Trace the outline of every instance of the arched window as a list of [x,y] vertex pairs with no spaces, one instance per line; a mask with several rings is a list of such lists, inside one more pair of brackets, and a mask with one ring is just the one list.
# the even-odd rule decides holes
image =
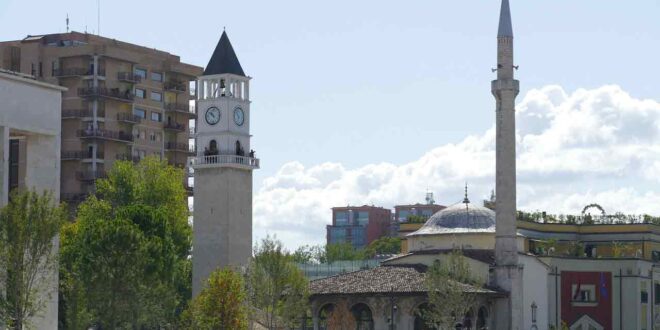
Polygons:
[[318,317],[319,321],[319,330],[328,330],[327,325],[329,317],[330,319],[331,314],[335,308],[336,307],[332,304],[326,304],[320,309]]
[[209,150],[213,152],[213,151],[217,151],[217,144],[216,140],[211,140],[209,144]]
[[476,328],[478,330],[487,329],[488,327],[488,311],[486,307],[483,306],[478,310]]
[[240,142],[237,140],[235,143],[236,155],[237,155],[241,156],[242,150],[242,148]]
[[360,303],[355,305],[350,309],[356,322],[356,330],[374,330],[374,324],[371,310],[368,306],[362,303]]
[[424,317],[429,308],[427,303],[424,303],[417,307],[415,311],[414,328],[412,329],[417,330],[429,330],[434,329],[428,325]]

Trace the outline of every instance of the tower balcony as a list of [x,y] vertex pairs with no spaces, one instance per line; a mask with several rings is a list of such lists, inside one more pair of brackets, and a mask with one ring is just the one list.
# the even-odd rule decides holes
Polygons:
[[182,93],[186,91],[186,87],[184,82],[175,80],[170,80],[172,81],[168,81],[163,84],[163,90],[178,93]]
[[135,163],[139,163],[140,159],[140,157],[136,155],[132,155],[128,153],[120,153],[116,154],[116,160],[125,161],[131,161]]
[[136,74],[132,72],[118,72],[117,80],[130,83],[140,83],[142,79],[141,76]]
[[77,136],[81,138],[91,138],[107,140],[111,141],[124,142],[130,143],[133,142],[133,136],[122,131],[114,131],[102,129],[88,129],[84,130],[77,130]]
[[223,167],[223,166],[230,167],[248,169],[258,169],[260,165],[260,160],[256,158],[244,156],[232,155],[210,155],[206,156],[200,156],[192,158],[192,166],[195,168],[200,168]]
[[185,143],[169,142],[165,142],[165,149],[166,151],[179,152],[194,154],[195,152],[195,147]]
[[[94,73],[90,68],[76,67],[73,68],[65,68],[55,69],[52,71],[52,75],[59,78],[74,77],[81,77],[92,76]],[[98,69],[98,76],[105,76],[105,69]]]
[[[93,158],[94,154],[88,151],[79,150],[76,150],[72,151],[62,151],[61,154],[61,160],[64,161],[80,160]],[[99,159],[103,159],[104,155],[103,151],[101,151],[97,150],[96,154],[96,158]]]
[[178,132],[185,132],[186,130],[185,125],[175,122],[169,122],[164,124],[164,129],[167,130]]
[[97,171],[77,171],[76,174],[76,178],[81,181],[94,181],[101,178],[105,178],[107,176],[105,171],[99,170],[95,170]]
[[165,103],[164,106],[165,112],[171,112],[176,113],[183,114],[187,115],[191,117],[195,117],[196,113],[193,107],[192,106],[191,108],[189,104],[179,103]]
[[78,88],[78,96],[85,98],[96,98],[101,97],[114,100],[125,102],[132,103],[134,99],[133,93],[128,89],[122,91],[118,88],[89,87],[85,88]]
[[[62,112],[62,119],[79,119],[86,120],[84,119],[91,120],[93,117],[93,111],[90,109],[63,109]],[[97,109],[97,118],[105,117],[105,112],[101,109]]]
[[141,122],[142,118],[139,116],[135,115],[131,113],[118,113],[117,116],[117,120],[121,122],[132,124],[138,124]]

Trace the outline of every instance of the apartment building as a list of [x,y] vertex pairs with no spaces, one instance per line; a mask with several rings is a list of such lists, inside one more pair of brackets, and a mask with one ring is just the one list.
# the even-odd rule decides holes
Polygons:
[[62,97],[61,130],[61,199],[74,205],[84,199],[86,195],[93,192],[95,179],[103,178],[116,160],[130,160],[137,161],[149,155],[155,155],[178,167],[186,167],[188,157],[194,154],[194,144],[189,143],[193,133],[190,129],[196,117],[194,104],[195,80],[202,72],[203,68],[181,62],[178,56],[162,51],[85,33],[72,32],[25,37],[21,40],[0,42],[0,64],[2,68],[35,76],[39,80],[62,86],[68,89]]
[[363,248],[376,239],[390,235],[391,210],[379,207],[363,205],[354,207],[349,206],[345,207],[336,207],[332,208],[332,225],[327,225],[327,244],[350,243],[356,248]]

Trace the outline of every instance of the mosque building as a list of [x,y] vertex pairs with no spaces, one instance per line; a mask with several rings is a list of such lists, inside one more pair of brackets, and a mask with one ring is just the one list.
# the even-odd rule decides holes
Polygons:
[[315,280],[310,283],[312,312],[315,329],[326,329],[329,315],[340,303],[350,309],[360,329],[428,329],[418,312],[428,305],[428,295],[424,282],[426,269],[437,261],[444,262],[452,251],[460,250],[478,284],[464,287],[478,295],[476,304],[466,315],[458,329],[516,329],[624,330],[660,328],[660,272],[657,268],[660,257],[660,227],[651,219],[619,219],[603,216],[586,216],[568,221],[560,221],[545,214],[522,216],[516,210],[515,133],[515,99],[519,90],[518,81],[514,79],[513,38],[509,1],[503,0],[499,21],[497,79],[492,82],[492,91],[496,101],[496,200],[494,210],[470,202],[467,189],[463,201],[438,211],[423,224],[405,223],[399,230],[406,233],[402,254],[385,261],[377,268],[352,272]]

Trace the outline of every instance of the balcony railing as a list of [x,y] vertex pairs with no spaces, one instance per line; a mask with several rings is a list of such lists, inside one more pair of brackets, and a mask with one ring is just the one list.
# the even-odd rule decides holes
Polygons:
[[[56,77],[66,77],[85,76],[89,76],[93,75],[93,71],[89,68],[76,67],[78,68],[67,68],[53,69],[52,75]],[[98,76],[105,76],[105,70],[101,68],[98,72]]]
[[179,123],[173,122],[172,122],[165,123],[164,128],[164,129],[169,130],[177,131],[179,132],[183,132],[186,130],[185,125]]
[[194,108],[189,105],[190,104],[174,103],[164,103],[164,108],[166,112],[173,112],[195,116],[195,112]]
[[101,129],[95,129],[97,130],[90,129],[85,130],[77,130],[77,136],[83,138],[97,138],[101,139],[117,141],[122,142],[133,142],[133,136],[122,131],[113,131]]
[[259,168],[259,159],[250,157],[234,155],[212,155],[208,156],[201,156],[193,158],[192,161],[193,166],[215,165],[220,164],[236,165],[240,165],[251,168]]
[[107,176],[105,171],[99,170],[95,171],[77,171],[76,174],[76,178],[81,181],[93,181],[97,179],[104,178]]
[[169,151],[173,151],[189,153],[195,153],[195,147],[190,145],[186,143],[169,142],[165,142],[165,150]]
[[70,203],[76,203],[81,202],[85,200],[89,194],[85,193],[61,193],[60,196],[60,200]]
[[[93,111],[90,109],[66,109],[62,110],[62,119],[71,119],[92,118],[93,116]],[[103,109],[98,109],[97,112],[97,117],[104,117],[105,113]]]
[[136,74],[132,72],[118,72],[118,80],[131,83],[137,83],[141,82],[142,78],[141,76]]
[[127,154],[117,154],[116,157],[117,160],[126,161],[131,161],[135,163],[137,163],[140,161],[140,157],[135,155]]
[[117,100],[127,102],[132,102],[134,98],[133,93],[128,89],[122,91],[118,88],[89,87],[85,88],[78,88],[78,95],[81,97],[103,97]]
[[184,92],[186,91],[186,87],[184,82],[178,81],[168,81],[163,84],[163,88],[167,91],[178,92]]
[[123,122],[134,124],[140,123],[142,119],[142,117],[135,115],[131,113],[118,113],[117,116],[117,120]]
[[[61,160],[72,160],[89,159],[93,158],[93,153],[92,153],[88,151],[62,151],[61,154]],[[99,159],[103,159],[105,154],[101,151],[97,150],[96,154],[96,158]]]

